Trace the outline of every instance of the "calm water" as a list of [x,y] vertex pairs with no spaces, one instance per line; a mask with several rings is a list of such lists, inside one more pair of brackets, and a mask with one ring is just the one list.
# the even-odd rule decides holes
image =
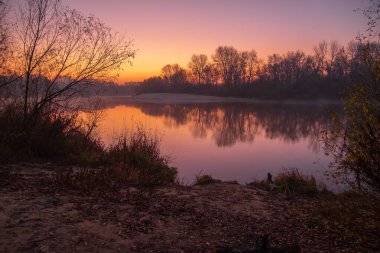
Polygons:
[[287,104],[221,103],[189,104],[185,105],[177,104],[157,104],[129,102],[127,98],[107,98],[104,103],[104,117],[97,131],[105,144],[109,144],[121,133],[135,129],[141,125],[160,136],[163,153],[171,157],[170,164],[178,168],[179,176],[185,183],[192,183],[197,174],[210,174],[217,178],[224,180],[238,180],[241,184],[257,179],[265,178],[268,172],[275,174],[279,172],[284,168],[298,168],[303,173],[316,176],[319,181],[331,186],[324,176],[324,172],[328,168],[329,158],[325,156],[323,150],[317,140],[317,136],[319,129],[329,122],[323,105]]

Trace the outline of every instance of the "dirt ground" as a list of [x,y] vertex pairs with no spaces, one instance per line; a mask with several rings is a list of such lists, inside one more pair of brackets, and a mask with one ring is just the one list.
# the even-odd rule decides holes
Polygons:
[[338,241],[332,236],[317,230],[311,229],[306,225],[307,212],[300,212],[298,207],[306,200],[289,201],[283,195],[244,186],[224,183],[205,186],[174,186],[152,189],[142,189],[134,187],[125,188],[117,195],[80,194],[71,190],[59,191],[45,180],[51,170],[47,167],[27,165],[7,168],[0,178],[0,252],[180,252],[215,252],[219,249],[230,248],[243,251],[255,248],[264,234],[270,234],[272,246],[298,245],[305,252],[355,252],[350,246]]

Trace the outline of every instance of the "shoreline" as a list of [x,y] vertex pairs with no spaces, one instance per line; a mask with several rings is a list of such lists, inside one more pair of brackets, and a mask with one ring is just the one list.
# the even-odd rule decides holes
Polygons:
[[145,94],[130,96],[104,96],[107,97],[121,99],[126,99],[126,101],[137,102],[151,103],[158,104],[188,104],[211,103],[241,103],[264,104],[278,104],[301,105],[341,105],[341,102],[338,100],[325,99],[309,100],[284,100],[248,98],[228,97],[223,97],[203,95],[199,95],[179,93],[145,93]]

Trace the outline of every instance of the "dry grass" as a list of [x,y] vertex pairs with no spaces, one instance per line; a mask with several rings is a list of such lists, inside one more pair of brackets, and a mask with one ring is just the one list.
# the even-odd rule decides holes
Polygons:
[[350,191],[339,194],[327,196],[316,202],[308,204],[304,206],[305,210],[309,215],[307,225],[313,228],[317,228],[335,235],[340,241],[354,245],[356,244],[375,251],[379,249],[380,232],[380,221],[379,217],[380,213],[380,202],[377,200],[371,199],[359,193]]
[[318,192],[317,184],[315,178],[312,176],[307,176],[303,175],[296,169],[285,169],[278,174],[275,178],[273,182],[271,180],[267,179],[252,182],[247,185],[252,186],[265,190],[273,190],[285,193],[287,196],[292,198],[296,195],[300,195],[313,196],[317,194]]
[[302,194],[306,195],[311,196],[315,195],[318,191],[316,181],[313,176],[307,176],[303,175],[296,169],[285,169],[275,177],[274,184],[276,185],[278,190],[286,193],[290,195],[295,194]]

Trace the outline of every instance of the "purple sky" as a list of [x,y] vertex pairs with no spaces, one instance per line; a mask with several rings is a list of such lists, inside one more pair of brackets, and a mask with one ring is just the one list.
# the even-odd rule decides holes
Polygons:
[[80,11],[85,15],[92,14],[98,17],[115,30],[134,40],[135,47],[139,50],[133,67],[128,67],[122,74],[120,80],[140,80],[154,74],[159,74],[160,68],[166,63],[178,63],[185,66],[193,53],[204,53],[210,56],[218,45],[230,45],[242,50],[255,49],[263,59],[270,53],[284,53],[290,50],[300,49],[307,52],[311,52],[314,45],[323,40],[329,41],[337,40],[344,44],[353,39],[361,31],[365,29],[366,21],[360,13],[354,13],[354,9],[367,7],[369,0],[185,0],[63,0],[64,4]]

